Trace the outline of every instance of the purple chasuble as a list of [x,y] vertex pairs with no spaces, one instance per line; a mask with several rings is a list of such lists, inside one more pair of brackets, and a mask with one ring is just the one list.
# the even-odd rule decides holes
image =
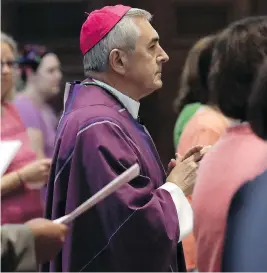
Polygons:
[[178,242],[179,236],[179,226],[177,212],[170,193],[163,189],[158,189],[166,179],[166,175],[153,142],[149,135],[145,132],[144,127],[136,121],[116,98],[107,91],[95,84],[86,86],[74,82],[70,87],[68,96],[66,100],[64,112],[58,127],[57,137],[50,178],[47,186],[45,218],[55,219],[72,211],[83,202],[101,189],[109,182],[136,162],[140,165],[141,171],[140,176],[124,186],[75,220],[70,226],[63,249],[56,259],[42,266],[42,271],[64,272],[97,271],[130,271],[134,272],[163,271],[186,271],[182,247]]

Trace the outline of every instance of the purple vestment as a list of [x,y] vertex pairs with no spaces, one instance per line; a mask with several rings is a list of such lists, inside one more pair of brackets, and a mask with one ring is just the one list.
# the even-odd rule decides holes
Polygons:
[[137,162],[141,168],[141,175],[130,183],[123,186],[116,192],[82,215],[71,224],[63,250],[54,261],[42,266],[43,271],[133,271],[186,271],[181,244],[177,247],[179,236],[179,226],[176,208],[169,192],[159,188],[166,179],[164,169],[152,140],[141,125],[126,111],[120,102],[104,89],[94,85],[84,86],[80,84],[72,84],[65,105],[64,113],[59,124],[51,174],[47,189],[46,211],[45,216],[50,219],[55,219],[69,213],[125,170]]

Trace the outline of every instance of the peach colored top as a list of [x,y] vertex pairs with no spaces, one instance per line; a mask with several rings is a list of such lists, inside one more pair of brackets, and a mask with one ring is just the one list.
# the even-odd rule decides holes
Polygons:
[[198,110],[190,120],[184,129],[181,136],[180,140],[178,144],[177,151],[179,154],[184,155],[187,151],[189,149],[193,146],[198,145],[213,145],[225,132],[226,128],[231,124],[230,121],[219,112],[207,106],[203,106]]
[[[225,132],[226,128],[230,125],[230,121],[226,118],[219,112],[207,106],[203,106],[197,111],[191,119],[186,126],[183,131],[177,148],[177,152],[181,155],[183,155],[192,147],[196,145],[213,145]],[[196,261],[196,251],[195,240],[192,233],[183,240],[183,244],[187,270],[191,270],[197,268]],[[190,204],[192,200],[192,196],[187,196]]]

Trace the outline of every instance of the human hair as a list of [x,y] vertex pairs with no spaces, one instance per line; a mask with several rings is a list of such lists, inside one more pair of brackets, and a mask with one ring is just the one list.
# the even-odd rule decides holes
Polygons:
[[30,68],[33,72],[36,72],[42,60],[47,54],[52,53],[52,52],[48,50],[46,46],[37,44],[26,44],[22,46],[21,52],[21,56],[18,61],[20,66],[21,74],[21,80],[25,83],[27,80],[27,75],[26,70]]
[[[15,60],[16,59],[18,55],[17,44],[15,40],[12,37],[5,33],[1,31],[1,43],[6,43],[10,48],[14,55]],[[11,101],[14,97],[15,92],[15,87],[8,91],[8,92],[5,96],[3,100],[6,101]],[[15,79],[15,74],[14,77]]]
[[259,69],[253,85],[251,94],[249,98],[247,112],[248,120],[255,134],[262,138],[262,139],[267,140],[267,59],[265,59],[263,63]]
[[8,44],[12,51],[15,57],[16,58],[18,54],[17,48],[17,44],[13,38],[5,33],[1,31],[1,42],[4,43]]
[[209,93],[207,81],[212,55],[213,48],[215,43],[216,35],[211,35],[206,37],[202,38],[196,42],[189,52],[182,72],[180,83],[178,89],[177,96],[174,102],[174,110],[178,115],[185,105],[190,103],[199,102],[203,104],[207,104],[209,97]]
[[219,107],[219,108],[225,116],[243,121],[247,121],[247,102],[252,89],[252,85],[259,66],[266,55],[267,51],[267,16],[259,16],[257,17],[249,17],[233,23],[228,26],[219,36],[215,45],[211,68],[209,79],[211,98],[211,103]]
[[136,25],[133,18],[140,17],[145,19],[151,22],[152,16],[149,12],[144,10],[135,8],[131,8],[119,22],[106,36],[84,55],[84,62],[83,60],[84,68],[84,72],[86,76],[89,76],[90,72],[104,72],[107,70],[109,62],[109,55],[112,50],[117,48],[127,50],[125,51],[130,51],[135,49],[136,41],[138,37],[139,33],[138,27]]

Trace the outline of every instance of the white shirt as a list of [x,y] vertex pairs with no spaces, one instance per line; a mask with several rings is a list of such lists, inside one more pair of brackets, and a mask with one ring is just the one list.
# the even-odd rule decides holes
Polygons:
[[[188,201],[183,192],[176,184],[170,182],[166,182],[159,188],[165,190],[169,192],[176,208],[179,225],[180,235],[179,242],[183,240],[191,231],[192,233],[193,225],[193,214],[191,206]],[[93,79],[98,85],[103,87],[106,90],[113,94],[124,106],[129,113],[136,119],[137,119],[140,106],[140,103],[125,95],[109,85],[103,82]],[[149,136],[150,136],[148,132],[145,127],[145,129]]]

